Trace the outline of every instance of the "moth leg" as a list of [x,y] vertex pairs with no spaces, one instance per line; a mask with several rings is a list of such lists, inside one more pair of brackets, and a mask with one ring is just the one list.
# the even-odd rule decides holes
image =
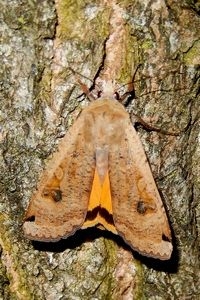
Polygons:
[[150,131],[154,131],[159,132],[163,134],[168,135],[176,136],[180,135],[181,132],[178,132],[166,131],[160,128],[155,127],[151,125],[150,125],[147,123],[140,117],[132,112],[131,115],[131,121],[133,124],[133,126],[137,123],[141,124],[143,127]]
[[82,75],[81,76],[86,78],[86,79],[90,80],[90,79],[73,70],[70,66],[69,68],[71,72],[72,72],[75,77],[77,82],[80,86],[83,92],[91,102],[95,100],[96,99],[94,95],[92,94],[90,90],[87,86],[87,85],[83,83],[80,79],[78,75]]

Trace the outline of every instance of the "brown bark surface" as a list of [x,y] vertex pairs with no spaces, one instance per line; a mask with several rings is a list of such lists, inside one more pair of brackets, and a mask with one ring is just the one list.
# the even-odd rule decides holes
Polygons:
[[[163,300],[174,299],[200,299],[199,262],[199,253],[200,207],[199,200],[200,188],[199,99],[200,29],[199,4],[195,1],[105,1],[71,1],[67,0],[47,1],[16,1],[0,0],[1,14],[1,42],[0,51],[1,61],[0,80],[1,84],[0,103],[0,185],[1,189],[0,212],[0,299],[102,299],[125,300],[134,299]],[[100,86],[107,80],[115,80],[117,88],[129,82],[138,64],[140,66],[135,79],[136,100],[130,102],[127,109],[133,111],[151,125],[166,131],[179,132],[178,136],[167,135],[139,127],[138,131],[150,162],[153,174],[167,210],[173,235],[174,252],[170,261],[163,262],[143,257],[134,252],[117,236],[95,229],[80,231],[70,238],[57,243],[32,243],[24,238],[22,230],[23,214],[47,159],[56,149],[56,145],[87,102],[78,96],[82,93],[69,67],[93,80],[98,73],[97,82]],[[91,81],[81,78],[89,86],[93,86]]]

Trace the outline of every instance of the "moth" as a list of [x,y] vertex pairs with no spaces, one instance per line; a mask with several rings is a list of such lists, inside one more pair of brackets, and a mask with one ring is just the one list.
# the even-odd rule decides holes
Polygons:
[[103,228],[121,236],[132,249],[146,256],[162,260],[166,260],[170,258],[173,248],[171,240],[171,233],[165,210],[140,140],[123,105],[112,97],[104,93],[101,97],[91,103],[81,113],[63,138],[42,175],[36,190],[33,194],[26,212],[23,227],[25,236],[32,240],[48,242],[64,239],[74,234],[77,230],[95,226]]

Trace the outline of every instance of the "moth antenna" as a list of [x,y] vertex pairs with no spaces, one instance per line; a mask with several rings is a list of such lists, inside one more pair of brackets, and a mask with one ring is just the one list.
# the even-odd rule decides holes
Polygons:
[[78,75],[88,80],[93,83],[93,80],[92,80],[88,77],[84,75],[79,72],[74,70],[72,67],[68,67],[71,72],[72,72],[75,77],[77,77],[77,75]]
[[133,124],[133,126],[137,123],[141,125],[145,128],[150,131],[154,131],[159,132],[166,135],[179,136],[180,134],[180,132],[176,132],[166,131],[162,129],[152,126],[147,123],[140,117],[132,112],[130,117]]

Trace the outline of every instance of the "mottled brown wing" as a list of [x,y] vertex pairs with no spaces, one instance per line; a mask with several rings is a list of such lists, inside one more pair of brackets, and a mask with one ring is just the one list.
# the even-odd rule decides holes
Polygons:
[[144,255],[163,260],[169,259],[172,251],[171,234],[167,218],[164,207],[155,183],[140,140],[134,128],[129,120],[123,122],[124,137],[118,147],[113,146],[109,154],[109,164],[113,213],[114,223],[119,234],[133,249]]
[[57,150],[47,165],[36,190],[32,197],[25,216],[25,221],[23,225],[23,229],[26,237],[33,240],[44,241],[56,241],[62,238],[65,238],[71,235],[82,226],[86,216],[87,210],[95,168],[94,146],[86,140],[90,134],[85,119],[85,115],[81,116],[75,122],[61,142]]

